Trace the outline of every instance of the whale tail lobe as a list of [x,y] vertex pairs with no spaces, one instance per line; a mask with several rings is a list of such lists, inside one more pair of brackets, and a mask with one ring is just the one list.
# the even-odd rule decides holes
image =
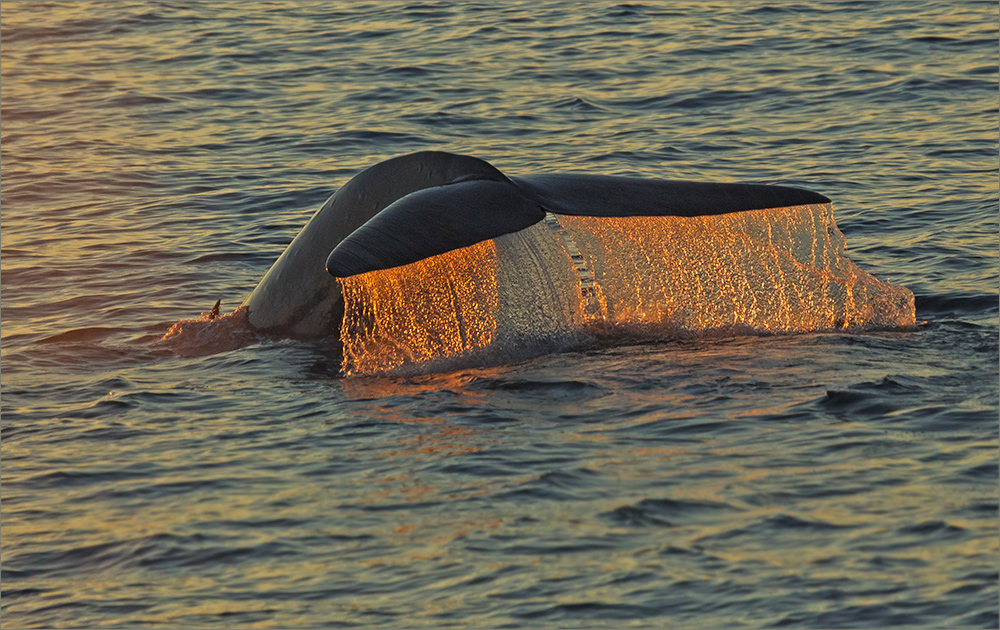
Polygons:
[[420,169],[422,159],[434,164],[447,160],[466,169],[449,181],[438,178],[436,184],[410,191],[385,205],[333,247],[326,261],[327,272],[337,278],[401,266],[524,229],[542,220],[547,213],[595,217],[660,216],[695,217],[773,208],[829,203],[825,196],[795,188],[757,184],[650,180],[609,176],[577,175],[542,175],[511,179],[480,159],[443,153],[420,153],[399,158]]

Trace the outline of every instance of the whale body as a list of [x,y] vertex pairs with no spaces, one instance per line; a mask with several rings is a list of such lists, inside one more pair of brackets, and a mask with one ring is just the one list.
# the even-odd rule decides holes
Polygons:
[[479,158],[427,150],[390,159],[362,171],[336,191],[302,229],[244,302],[249,323],[260,331],[303,337],[321,337],[336,334],[345,315],[341,280],[369,272],[394,268],[525,230],[553,215],[584,217],[698,217],[831,203],[826,196],[806,190],[774,185],[656,180],[602,175],[548,174],[509,177]]

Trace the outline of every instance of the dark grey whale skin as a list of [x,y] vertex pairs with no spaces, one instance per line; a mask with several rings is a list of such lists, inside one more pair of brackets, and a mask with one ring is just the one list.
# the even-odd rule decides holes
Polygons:
[[542,220],[546,213],[596,217],[663,216],[696,217],[780,207],[830,203],[827,197],[810,191],[780,186],[744,183],[709,183],[576,174],[547,174],[509,178],[486,162],[472,157],[439,152],[422,152],[393,159],[415,164],[444,162],[469,165],[468,172],[447,183],[416,190],[387,205],[336,245],[327,259],[326,270],[337,279],[375,270],[397,267],[526,228]]
[[264,333],[316,339],[337,334],[343,314],[341,287],[338,280],[326,272],[325,263],[331,251],[346,238],[384,209],[413,193],[439,186],[469,180],[507,181],[506,177],[491,165],[475,158],[439,152],[423,152],[390,158],[360,172],[334,192],[298,233],[243,303],[251,326]]

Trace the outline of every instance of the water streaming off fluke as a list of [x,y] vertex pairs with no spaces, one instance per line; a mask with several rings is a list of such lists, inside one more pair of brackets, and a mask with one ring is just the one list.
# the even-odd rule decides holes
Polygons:
[[915,324],[914,297],[909,290],[877,280],[845,257],[845,239],[837,227],[829,203],[698,217],[552,217],[527,229],[401,267],[362,274],[342,280],[346,315],[341,329],[345,373],[374,373],[428,361],[459,357],[493,363],[541,353],[579,341],[587,331],[613,335],[619,329],[645,329],[656,334],[683,335],[714,331],[778,333],[851,328],[896,328]]
[[494,241],[490,240],[393,269],[375,271],[341,281],[346,308],[340,334],[344,342],[344,372],[370,372],[390,369],[404,363],[420,362],[440,356],[450,356],[487,346],[493,342],[496,328],[497,289],[496,272],[497,253]]
[[[520,2],[492,11],[472,2],[2,2],[2,316],[0,628],[317,628],[471,628],[636,626],[650,628],[997,628],[1000,621],[998,494],[1000,382],[996,2],[606,2]],[[843,260],[812,260],[832,237],[793,210],[745,216],[681,221],[613,218],[712,213],[725,207],[696,193],[754,189],[720,184],[735,179],[802,185],[830,196],[854,264],[915,292],[919,327],[888,332],[833,328],[837,322],[908,320],[908,292],[876,284]],[[400,264],[487,242],[423,266],[350,279],[354,340],[343,375],[343,282],[324,267],[333,251],[374,216],[406,197],[428,203],[374,250],[431,251],[442,227],[472,239]],[[462,219],[487,207],[461,190],[493,191],[493,216],[508,212],[505,177],[543,210],[537,224],[481,236]],[[743,211],[827,203],[758,193],[729,197]],[[796,327],[832,327],[833,333],[781,333]],[[883,316],[863,312],[882,297]],[[747,319],[764,332],[732,325]]]
[[560,221],[593,268],[601,321],[610,324],[658,324],[679,333],[732,328],[763,332],[800,332],[850,327],[894,328],[914,325],[914,296],[908,289],[884,283],[857,267],[845,254],[845,240],[835,223],[830,203],[758,210],[714,216],[689,217],[560,217]]

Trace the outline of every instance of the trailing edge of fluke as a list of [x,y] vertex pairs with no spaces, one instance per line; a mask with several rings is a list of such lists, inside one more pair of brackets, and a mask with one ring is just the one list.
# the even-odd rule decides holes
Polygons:
[[[361,189],[361,199],[365,199],[364,189],[382,187],[403,193],[396,200],[372,193],[383,198],[368,209],[375,213],[335,246],[326,261],[326,269],[335,279],[400,266],[526,228],[542,220],[547,213],[596,217],[663,216],[691,217],[831,202],[827,197],[810,191],[780,186],[740,183],[707,183],[574,174],[561,175],[553,174],[509,178],[482,159],[441,152],[420,152],[388,160],[365,170],[345,185]],[[389,183],[382,178],[403,178]]]

